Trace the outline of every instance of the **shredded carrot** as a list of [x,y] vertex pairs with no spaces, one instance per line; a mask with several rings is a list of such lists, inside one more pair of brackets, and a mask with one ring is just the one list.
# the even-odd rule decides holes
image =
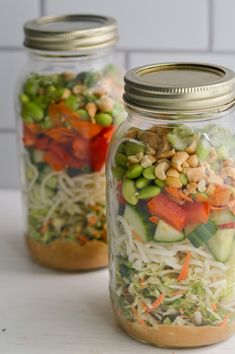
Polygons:
[[132,308],[132,313],[133,315],[136,319],[139,324],[144,325],[145,325],[145,321],[141,318],[136,308]]
[[133,230],[132,229],[132,233],[133,239],[138,241],[142,242],[142,239],[140,235],[138,234]]
[[43,224],[40,229],[40,233],[43,234],[45,234],[48,230],[48,223],[44,224]]
[[216,303],[212,303],[211,306],[212,309],[215,313],[217,310],[217,304]]
[[141,304],[141,306],[144,312],[145,312],[149,309],[148,308],[144,301],[142,301]]
[[55,141],[61,143],[66,143],[70,141],[75,136],[74,132],[70,131],[72,130],[67,128],[61,127],[55,127],[45,131],[44,134],[48,136]]
[[185,293],[185,291],[183,290],[180,290],[176,291],[172,293],[171,292],[171,296],[175,296],[180,295]]
[[178,276],[177,279],[177,281],[180,281],[184,280],[188,277],[189,271],[189,265],[191,257],[191,252],[187,252],[183,265],[181,271]]
[[140,279],[140,285],[142,289],[143,287],[144,289],[145,285],[144,279]]
[[162,292],[159,297],[153,302],[150,308],[149,309],[148,307],[146,312],[151,313],[151,312],[162,304],[164,300],[165,296]]
[[153,223],[156,224],[157,224],[160,218],[156,216],[151,216],[151,218],[150,216],[148,220]]
[[227,326],[229,317],[227,314],[222,321],[218,324],[218,327],[223,328]]
[[181,189],[173,187],[166,187],[165,189],[167,193],[171,196],[177,201],[182,202],[183,200],[191,202],[193,202],[193,199],[184,193]]
[[87,217],[88,223],[91,227],[92,226],[96,224],[97,222],[97,216],[95,215],[90,215]]
[[196,194],[195,199],[195,201],[200,202],[207,202],[208,201],[208,197],[201,194]]
[[84,235],[81,235],[77,236],[78,241],[79,241],[81,246],[85,245],[86,244],[88,240],[86,236]]
[[65,105],[63,101],[60,101],[62,102],[50,104],[48,109],[49,117],[52,119],[54,127],[55,126],[60,126],[62,122],[67,120],[70,118],[79,118],[80,116],[75,112],[70,109]]
[[215,189],[213,194],[209,196],[208,200],[211,206],[223,206],[227,205],[230,199],[231,193],[231,189],[228,187],[224,185],[217,185],[216,184]]

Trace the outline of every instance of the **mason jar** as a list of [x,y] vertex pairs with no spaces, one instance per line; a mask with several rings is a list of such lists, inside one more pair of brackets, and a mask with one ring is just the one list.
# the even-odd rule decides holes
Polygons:
[[104,165],[107,148],[114,129],[125,117],[121,102],[122,88],[122,72],[116,62],[115,46],[117,39],[117,25],[113,18],[94,15],[70,15],[66,16],[48,16],[27,22],[24,27],[25,35],[24,45],[27,49],[28,61],[17,85],[16,112],[18,123],[20,150],[20,157],[22,169],[22,188],[24,199],[25,221],[25,235],[29,251],[34,260],[45,266],[65,270],[87,270],[107,266],[106,220],[105,213],[105,186]]
[[226,68],[208,64],[186,63],[168,63],[140,67],[129,71],[125,76],[125,90],[124,97],[128,118],[117,130],[112,140],[107,171],[108,189],[107,193],[108,219],[108,233],[110,248],[110,293],[115,315],[123,329],[131,336],[141,341],[164,347],[198,347],[222,341],[232,335],[235,329],[235,135],[234,102],[235,96],[235,74]]

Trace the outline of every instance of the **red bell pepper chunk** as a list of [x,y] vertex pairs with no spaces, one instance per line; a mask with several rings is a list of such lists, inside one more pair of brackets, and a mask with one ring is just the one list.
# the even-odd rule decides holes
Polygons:
[[36,136],[25,126],[24,125],[23,141],[24,145],[27,147],[31,147],[35,145],[37,137],[36,139]]
[[84,160],[85,158],[89,158],[89,150],[88,145],[89,147],[89,142],[81,137],[78,136],[73,139],[72,144],[73,153],[76,158],[80,160]]
[[190,203],[192,202],[187,202],[182,206],[186,213],[187,213],[186,220],[186,224],[194,224],[207,223],[208,221],[209,216],[210,212],[210,207],[208,202],[196,202]]
[[186,220],[187,214],[185,210],[178,204],[172,200],[170,200],[167,196],[163,194],[159,194],[159,195],[151,199],[147,204],[148,209],[151,215],[153,215],[157,216],[162,219],[176,229],[181,231],[185,226],[186,224]]
[[40,150],[47,150],[49,146],[50,142],[50,139],[47,137],[40,137],[42,138],[37,138],[35,145],[36,148]]
[[45,162],[47,162],[53,169],[54,170],[59,171],[63,170],[65,166],[65,162],[61,160],[59,156],[54,152],[50,150],[49,150],[45,153],[44,158]]
[[83,167],[84,166],[84,162],[80,160],[76,159],[78,158],[72,157],[71,158],[68,164],[70,168],[71,167],[79,169]]
[[52,142],[49,147],[49,150],[55,153],[60,159],[60,160],[64,162],[64,164],[68,164],[71,158],[71,155],[66,151],[64,147],[59,144],[55,142]]
[[105,162],[106,155],[108,147],[108,143],[107,139],[103,136],[102,135],[97,137],[90,142],[90,160],[91,166],[94,171],[100,171],[103,166]]
[[107,127],[103,128],[100,135],[103,135],[109,143],[115,130],[115,126],[112,125],[112,126]]

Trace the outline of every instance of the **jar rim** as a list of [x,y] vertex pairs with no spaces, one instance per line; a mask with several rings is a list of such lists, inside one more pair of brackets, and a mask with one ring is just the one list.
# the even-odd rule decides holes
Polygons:
[[125,84],[125,91],[123,97],[125,104],[131,109],[147,114],[152,115],[158,112],[165,113],[176,112],[195,115],[194,114],[227,110],[235,104],[235,73],[230,69],[220,66],[204,63],[195,63],[176,62],[172,63],[161,63],[138,67],[127,72],[124,78]]
[[65,51],[79,51],[112,46],[117,42],[118,37],[116,20],[114,18],[107,16],[92,14],[67,14],[69,15],[55,16],[44,16],[28,21],[24,25],[24,34],[25,32],[24,46],[31,49],[46,51],[54,51],[58,52]]

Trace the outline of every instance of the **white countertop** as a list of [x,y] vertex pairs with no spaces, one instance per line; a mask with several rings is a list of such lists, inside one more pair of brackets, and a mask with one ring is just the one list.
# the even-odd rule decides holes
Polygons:
[[1,210],[0,217],[0,354],[6,354],[133,354],[190,354],[235,354],[235,337],[217,345],[193,350],[170,350],[160,349],[137,342],[125,335],[115,322],[110,305],[108,291],[108,274],[107,270],[78,274],[68,274],[45,269],[33,263],[28,256],[22,235],[22,214],[19,191],[0,191]]

